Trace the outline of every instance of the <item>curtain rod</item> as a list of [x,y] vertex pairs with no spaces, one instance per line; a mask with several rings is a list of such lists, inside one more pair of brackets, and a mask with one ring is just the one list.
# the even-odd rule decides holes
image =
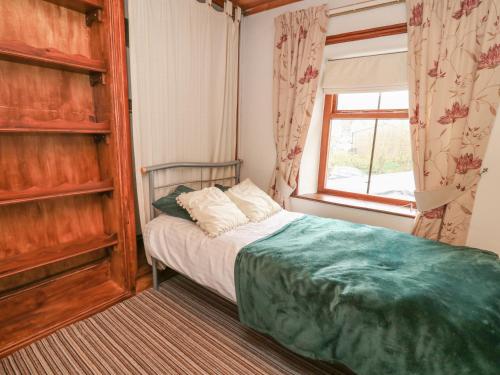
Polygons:
[[368,0],[363,2],[355,4],[334,8],[328,9],[328,17],[334,17],[347,14],[354,13],[385,6],[393,5],[406,2],[404,0]]

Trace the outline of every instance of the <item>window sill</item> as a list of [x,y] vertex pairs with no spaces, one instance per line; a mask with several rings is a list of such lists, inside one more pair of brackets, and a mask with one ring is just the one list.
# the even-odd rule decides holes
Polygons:
[[409,207],[386,204],[355,199],[318,193],[313,193],[311,194],[305,194],[294,196],[293,198],[308,200],[339,206],[376,212],[410,218],[415,218],[417,213],[416,210]]

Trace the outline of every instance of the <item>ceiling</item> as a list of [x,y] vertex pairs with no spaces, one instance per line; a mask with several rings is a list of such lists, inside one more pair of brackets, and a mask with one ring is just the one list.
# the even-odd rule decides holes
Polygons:
[[[300,1],[302,0],[232,0],[233,4],[241,7],[243,11],[244,15],[249,15],[257,13],[271,9],[288,4]],[[223,0],[212,0],[216,3],[223,3]]]

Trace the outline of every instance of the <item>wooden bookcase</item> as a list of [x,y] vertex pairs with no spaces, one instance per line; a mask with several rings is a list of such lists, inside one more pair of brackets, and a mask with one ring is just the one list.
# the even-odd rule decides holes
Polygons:
[[134,293],[136,264],[135,224],[133,203],[131,145],[128,111],[123,0],[1,0],[0,5],[0,357],[5,355],[65,325],[104,309]]

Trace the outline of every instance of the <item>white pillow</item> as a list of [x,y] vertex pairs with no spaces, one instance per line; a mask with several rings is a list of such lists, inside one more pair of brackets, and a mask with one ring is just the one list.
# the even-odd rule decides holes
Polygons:
[[177,203],[189,212],[190,216],[195,220],[197,225],[211,237],[215,237],[240,225],[247,223],[248,219],[228,197],[219,189],[215,187],[211,187],[197,191],[180,194],[177,198]]
[[251,182],[250,179],[247,179],[239,184],[234,186],[226,191],[226,194],[247,217],[253,222],[259,222],[271,216],[281,210],[281,206],[277,203],[268,195]]

